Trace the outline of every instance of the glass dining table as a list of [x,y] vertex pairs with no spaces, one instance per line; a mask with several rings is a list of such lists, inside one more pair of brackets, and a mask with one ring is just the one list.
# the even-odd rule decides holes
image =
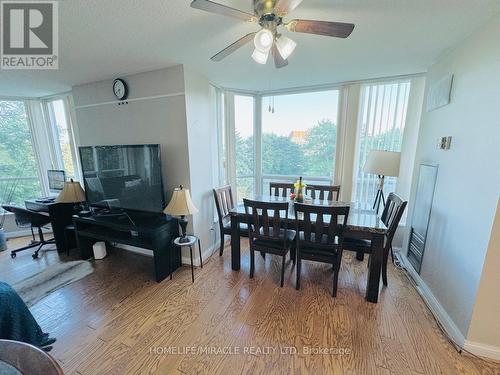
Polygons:
[[[345,236],[350,238],[361,239],[366,239],[371,241],[371,251],[368,271],[366,291],[366,299],[370,302],[377,303],[378,298],[385,237],[388,229],[374,210],[361,209],[355,202],[343,202],[320,200],[313,200],[307,204],[326,206],[350,206]],[[237,205],[230,211],[231,221],[231,258],[232,270],[236,271],[240,270],[241,264],[241,255],[239,231],[239,223],[248,223],[248,218],[242,203]],[[288,225],[295,226],[295,214],[292,201],[287,198],[278,197],[263,195],[255,195],[248,198],[256,201],[265,202],[290,202],[289,209],[287,213],[288,219]],[[285,218],[283,215],[283,222]]]

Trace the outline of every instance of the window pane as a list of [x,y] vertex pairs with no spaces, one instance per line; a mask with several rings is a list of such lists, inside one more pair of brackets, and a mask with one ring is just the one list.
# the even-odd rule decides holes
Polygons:
[[3,204],[24,204],[24,200],[29,198],[40,197],[42,193],[37,171],[37,163],[34,152],[30,130],[27,119],[25,107],[23,101],[0,101],[0,202]]
[[236,162],[237,194],[238,200],[251,196],[254,191],[254,185],[253,181],[254,175],[254,134],[253,130],[254,118],[254,97],[235,95],[234,100],[235,122],[235,144]]
[[[371,208],[375,199],[378,183],[378,177],[374,175],[363,172],[363,167],[370,150],[401,151],[402,139],[405,125],[410,85],[410,81],[363,86],[360,107],[362,112],[360,117],[361,123],[359,127],[357,148],[357,162],[354,186],[354,201],[359,202],[366,208]],[[396,182],[396,177],[386,177],[384,181],[384,190],[388,192],[395,192]]]
[[70,131],[66,114],[65,105],[64,101],[60,99],[48,103],[49,109],[51,113],[51,120],[56,144],[55,146],[61,160],[64,171],[65,169],[67,179],[75,177],[74,163],[72,149],[72,141],[70,135]]
[[[328,183],[333,179],[337,134],[338,105],[339,95],[338,89],[318,92],[264,97],[262,104],[262,168],[263,176],[270,175],[284,175],[296,178],[300,176],[317,177],[325,177]],[[263,192],[267,191],[264,185]]]

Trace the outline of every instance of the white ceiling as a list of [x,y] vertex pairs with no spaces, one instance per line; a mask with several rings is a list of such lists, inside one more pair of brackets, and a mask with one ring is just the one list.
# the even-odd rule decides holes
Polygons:
[[[270,66],[257,65],[251,58],[252,46],[248,44],[220,63],[210,61],[209,57],[248,32],[256,30],[257,25],[192,9],[188,0],[64,0],[59,2],[59,20],[60,28],[59,71],[0,71],[0,95],[15,96],[42,96],[70,90],[73,85],[121,76],[125,74],[152,70],[177,64],[186,64],[221,86],[253,90],[265,90],[381,77],[422,72],[441,54],[461,41],[500,10],[500,0],[305,0],[290,16],[298,18],[351,22],[357,24],[352,35],[346,40],[327,37],[284,32],[298,43],[287,67],[277,70]],[[252,0],[219,0],[219,2],[248,11],[252,9]]]

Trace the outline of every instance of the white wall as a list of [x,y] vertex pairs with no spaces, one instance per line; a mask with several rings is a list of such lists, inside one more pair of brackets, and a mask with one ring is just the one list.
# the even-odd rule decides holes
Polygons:
[[469,329],[467,339],[471,343],[479,343],[487,346],[496,348],[496,359],[500,361],[500,320],[499,316],[500,310],[500,274],[499,270],[500,258],[500,199],[497,206],[495,219],[483,268],[480,283]]
[[164,186],[167,196],[167,203],[174,188],[181,184],[189,186],[190,182],[184,89],[183,66],[176,66],[170,68],[122,77],[128,84],[130,92],[127,105],[118,105],[112,90],[113,79],[73,87],[73,93],[80,145],[139,144],[152,143],[161,145]]
[[[167,204],[174,188],[181,184],[189,188],[195,205],[201,211],[189,219],[188,231],[197,235],[201,238],[204,256],[210,253],[216,239],[212,230],[214,213],[211,191],[213,184],[212,146],[216,135],[210,103],[210,86],[207,79],[180,66],[122,77],[128,84],[130,92],[127,105],[118,105],[112,91],[112,79],[73,87],[73,93],[80,145],[133,144],[156,143],[161,144],[163,176]],[[183,249],[183,263],[189,262],[188,249]]]
[[201,239],[204,253],[212,252],[217,238],[214,224],[214,203],[212,190],[215,185],[214,178],[214,170],[217,166],[211,156],[218,151],[214,149],[217,143],[217,130],[212,111],[214,109],[211,101],[210,84],[206,78],[185,68],[184,74],[186,97],[187,128],[190,174],[192,199],[199,212],[192,217],[194,233]]
[[[447,75],[453,73],[454,79],[451,104],[431,112],[423,111],[416,155],[412,191],[413,197],[420,163],[438,164],[439,168],[431,217],[421,272],[421,277],[462,334],[466,337],[475,301],[498,198],[500,183],[500,159],[498,151],[500,137],[500,15],[496,15],[490,22],[429,68],[427,79],[427,87]],[[451,149],[447,151],[437,150],[437,139],[442,136],[453,136]],[[413,214],[410,206],[409,218]]]

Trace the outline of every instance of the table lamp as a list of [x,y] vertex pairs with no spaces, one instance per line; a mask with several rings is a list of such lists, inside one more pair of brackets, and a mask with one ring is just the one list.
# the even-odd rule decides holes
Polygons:
[[390,176],[397,177],[399,174],[401,152],[395,152],[379,150],[371,150],[363,167],[364,172],[378,175],[379,181],[375,201],[373,207],[378,214],[381,201],[384,207],[385,205],[385,200],[383,190],[385,176]]
[[163,212],[168,215],[180,217],[179,222],[180,228],[181,226],[182,236],[179,242],[183,243],[189,242],[189,238],[186,235],[186,229],[188,222],[185,216],[194,214],[198,212],[198,209],[194,205],[191,199],[190,195],[189,190],[184,188],[181,184],[179,188],[174,189],[173,195],[169,203]]
[[85,202],[86,198],[85,197],[85,193],[81,186],[79,182],[72,179],[64,183],[63,189],[56,199],[55,203],[80,203]]

